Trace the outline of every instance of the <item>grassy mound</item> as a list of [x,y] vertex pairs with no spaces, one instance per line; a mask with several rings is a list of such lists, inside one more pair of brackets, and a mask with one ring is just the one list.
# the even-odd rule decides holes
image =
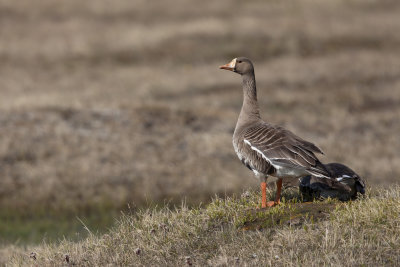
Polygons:
[[259,209],[259,192],[247,193],[239,197],[225,198],[217,198],[207,206],[190,209],[184,205],[175,209],[164,208],[158,209],[149,209],[123,216],[114,228],[107,234],[100,236],[92,234],[85,240],[78,242],[65,240],[58,244],[45,244],[27,249],[23,252],[15,252],[10,261],[10,266],[31,265],[45,266],[74,265],[80,266],[131,265],[161,266],[184,265],[272,265],[276,266],[289,265],[315,266],[326,265],[342,266],[353,265],[400,265],[400,187],[391,190],[381,191],[374,195],[370,193],[360,200],[344,203],[328,200],[320,202],[302,203],[286,193],[286,198],[280,206],[268,209]]

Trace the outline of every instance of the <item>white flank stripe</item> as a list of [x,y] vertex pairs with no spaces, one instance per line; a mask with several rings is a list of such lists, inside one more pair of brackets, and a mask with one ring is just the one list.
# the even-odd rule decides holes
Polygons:
[[347,175],[342,175],[341,177],[337,177],[336,180],[340,182],[341,181],[346,179],[353,178],[351,176]]
[[261,155],[262,157],[263,158],[270,164],[277,169],[281,168],[281,166],[277,165],[272,163],[270,159],[265,156],[260,150],[253,146],[251,144],[248,140],[244,139],[244,142],[251,147],[251,149],[255,151]]

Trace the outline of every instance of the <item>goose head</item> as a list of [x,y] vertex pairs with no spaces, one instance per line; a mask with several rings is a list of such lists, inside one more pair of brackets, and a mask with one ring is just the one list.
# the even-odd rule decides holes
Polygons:
[[243,57],[237,57],[239,58],[234,58],[230,63],[223,65],[218,68],[222,69],[229,70],[239,74],[242,75],[253,73],[254,73],[254,70],[252,62],[247,58]]

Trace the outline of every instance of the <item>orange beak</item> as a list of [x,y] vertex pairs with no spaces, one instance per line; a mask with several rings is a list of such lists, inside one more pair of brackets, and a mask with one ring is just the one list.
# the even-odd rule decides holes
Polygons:
[[221,66],[218,68],[232,71],[234,71],[236,63],[236,58],[234,59],[229,63]]

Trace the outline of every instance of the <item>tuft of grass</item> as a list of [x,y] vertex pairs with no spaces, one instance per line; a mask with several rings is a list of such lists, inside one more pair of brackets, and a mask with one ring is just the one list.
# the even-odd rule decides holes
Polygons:
[[[178,208],[153,208],[125,214],[119,219],[116,225],[109,233],[99,236],[90,234],[86,239],[78,242],[64,240],[57,244],[46,243],[15,252],[9,262],[10,266],[32,265],[47,266],[60,265],[66,262],[80,266],[128,265],[143,266],[155,266],[166,265],[170,266],[191,264],[198,265],[272,265],[276,266],[299,265],[306,266],[399,265],[400,258],[400,186],[387,190],[381,190],[374,195],[370,193],[358,200],[344,203],[330,200],[320,202],[300,203],[297,198],[285,200],[280,206],[267,209],[259,209],[258,192],[248,192],[240,197],[215,198],[210,204],[204,207],[188,208],[184,203]],[[256,223],[256,227],[244,227],[252,223]],[[29,255],[33,252],[36,259]],[[316,214],[325,214],[317,218]]]

